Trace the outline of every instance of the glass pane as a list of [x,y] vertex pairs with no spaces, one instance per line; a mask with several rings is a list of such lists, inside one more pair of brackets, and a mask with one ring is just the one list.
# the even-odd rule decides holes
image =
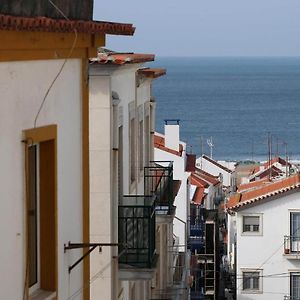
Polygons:
[[258,232],[259,230],[259,225],[253,225],[252,228],[253,226],[253,231],[254,231]]
[[251,287],[251,273],[247,272],[243,272],[243,287],[244,291],[246,289],[250,289]]
[[28,148],[28,193],[29,197],[28,202],[28,248],[29,254],[28,252],[29,264],[29,285],[30,287],[36,283],[37,283],[37,222],[37,159],[36,154],[37,156],[37,151],[36,146],[32,146]]
[[291,236],[298,237],[300,237],[300,213],[291,213]]
[[253,277],[253,289],[259,289],[259,277]]
[[259,290],[259,272],[243,272],[243,288],[244,290],[247,289]]

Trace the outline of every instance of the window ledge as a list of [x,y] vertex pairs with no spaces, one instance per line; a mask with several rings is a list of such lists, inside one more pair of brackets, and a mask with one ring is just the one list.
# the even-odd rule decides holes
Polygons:
[[53,300],[56,296],[56,292],[51,291],[47,291],[40,289],[36,291],[29,296],[29,300]]
[[248,231],[250,232],[243,232],[242,231],[241,236],[263,236],[262,232],[258,231],[260,232],[254,232]]
[[253,290],[249,289],[247,290],[243,290],[242,289],[241,294],[261,294],[264,292],[261,290]]

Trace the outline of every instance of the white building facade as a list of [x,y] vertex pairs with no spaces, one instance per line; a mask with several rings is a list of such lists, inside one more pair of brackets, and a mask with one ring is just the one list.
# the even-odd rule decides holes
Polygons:
[[[83,248],[69,249],[70,243],[89,243],[89,237],[87,233],[89,208],[88,163],[88,88],[87,79],[88,55],[96,52],[96,48],[103,45],[107,23],[88,22],[66,21],[62,23],[56,20],[44,18],[27,18],[8,16],[0,20],[0,37],[3,42],[0,51],[0,91],[2,99],[0,105],[1,120],[0,125],[1,184],[2,206],[0,214],[0,234],[3,240],[0,259],[0,275],[2,279],[0,295],[0,299],[74,299],[89,299],[88,291],[89,277],[85,271],[89,266],[87,261],[75,266],[74,264],[83,254]],[[118,34],[133,32],[132,25],[109,23],[111,33]],[[74,40],[74,28],[78,28],[77,34],[80,40],[69,54]],[[19,24],[17,30],[14,24]],[[85,26],[84,33],[81,25]]]
[[153,173],[165,172],[164,168],[158,168],[150,163],[153,159],[153,141],[155,104],[152,94],[152,80],[165,74],[165,69],[157,69],[141,68],[145,62],[154,60],[154,55],[144,54],[126,54],[109,52],[111,53],[100,53],[97,59],[92,62],[90,69],[90,154],[91,195],[90,200],[92,209],[90,224],[91,240],[99,242],[103,241],[113,244],[119,243],[119,247],[109,247],[102,253],[93,253],[91,257],[91,277],[97,276],[100,265],[104,271],[91,287],[91,299],[98,299],[100,295],[106,299],[156,299],[166,293],[166,289],[172,284],[171,267],[172,252],[168,250],[173,244],[172,217],[169,213],[162,215],[156,211],[157,202],[153,202],[153,185],[161,177],[153,178]]
[[236,231],[236,255],[236,271],[237,299],[297,299],[300,295],[300,246],[299,242],[300,214],[300,206],[299,175],[271,184],[268,188],[258,189],[256,197],[248,197],[246,193],[241,201],[230,208],[236,215],[231,217],[231,228],[229,228],[229,235],[233,238],[232,231]]

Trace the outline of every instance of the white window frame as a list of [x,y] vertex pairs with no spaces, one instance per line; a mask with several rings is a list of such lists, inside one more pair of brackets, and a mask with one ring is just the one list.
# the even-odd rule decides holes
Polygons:
[[298,273],[300,277],[300,269],[291,269],[287,271],[289,272],[288,286],[288,292],[287,296],[291,297],[292,296],[291,293],[292,295],[291,290],[292,290],[291,277],[293,274]]
[[[259,213],[250,213],[246,214],[242,214],[241,217],[241,222],[240,226],[241,230],[241,235],[244,236],[259,236],[263,235],[263,214]],[[244,217],[259,217],[259,230],[257,231],[244,231]]]
[[[241,293],[244,294],[262,294],[263,292],[263,270],[261,269],[245,268],[241,268],[241,274],[240,278],[241,282]],[[258,284],[259,282],[259,286],[258,289],[251,289],[253,288],[248,289],[244,289],[244,273],[258,273],[259,277]]]

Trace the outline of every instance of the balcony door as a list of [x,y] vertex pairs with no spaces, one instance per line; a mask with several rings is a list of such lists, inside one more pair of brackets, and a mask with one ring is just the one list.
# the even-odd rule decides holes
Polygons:
[[291,219],[290,217],[291,227],[290,233],[291,237],[291,251],[294,252],[299,252],[300,250],[300,212],[296,212],[298,213],[291,213]]

